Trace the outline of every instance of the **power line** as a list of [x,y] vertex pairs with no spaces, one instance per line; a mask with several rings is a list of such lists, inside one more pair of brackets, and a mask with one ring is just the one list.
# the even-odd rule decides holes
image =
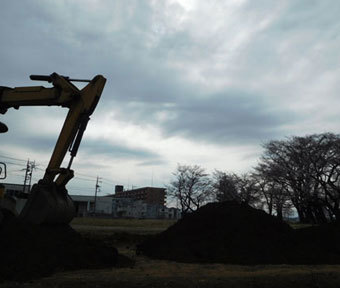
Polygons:
[[42,171],[45,171],[45,169],[40,168],[36,166],[35,165],[35,169]]
[[93,182],[96,180],[94,179],[88,179],[76,176],[72,179],[75,179],[85,181]]
[[5,164],[7,164],[19,166],[24,167],[24,164],[20,164],[6,161]]
[[[96,181],[96,177],[89,175],[88,175],[81,173],[75,172],[76,176],[77,174],[80,175],[84,176],[87,177],[91,178],[89,179],[82,177],[75,176],[74,178],[77,179],[87,181]],[[106,178],[102,177],[100,177],[102,182],[108,185],[114,185],[117,184],[113,182]]]
[[[90,175],[82,173],[76,172],[74,173],[77,175],[79,175],[91,178],[95,180],[96,180],[97,177],[95,176]],[[99,177],[102,179],[100,180],[104,180],[109,183],[114,185],[115,183],[108,179],[103,177]]]
[[25,168],[17,170],[12,170],[12,172],[18,172],[25,171]]
[[11,172],[7,172],[8,175],[20,176],[24,177],[24,175],[20,173],[21,174],[17,173],[14,173],[12,170]]
[[26,162],[27,160],[20,159],[12,157],[4,156],[5,155],[0,155],[1,158],[3,158],[19,161]]
[[[12,160],[24,162],[26,163],[28,161],[26,160],[13,157],[6,156],[2,155],[0,155],[0,158],[3,158]],[[38,164],[36,161],[35,165],[37,166],[41,165],[44,166],[48,166],[39,162]],[[9,163],[11,162],[6,162],[6,164]],[[18,165],[20,164],[16,164],[14,165]],[[13,164],[13,163],[14,162],[10,163]]]
[[[0,154],[0,158],[4,158],[14,160],[16,161],[27,162],[27,160],[1,155]],[[93,181],[95,181],[97,177],[92,175],[85,174],[83,173],[75,172],[76,175],[80,175],[86,177],[93,179]],[[46,166],[46,165],[39,162],[35,162],[35,169],[43,171],[45,171],[46,170],[38,167],[39,165]],[[110,184],[115,185],[115,183],[108,179],[103,177],[101,177],[101,179]],[[11,162],[6,162],[6,164],[18,165],[22,166],[20,164]],[[86,179],[82,177],[77,177],[78,176],[74,177],[76,178],[84,180]],[[85,180],[90,180],[91,179],[87,179]],[[23,163],[22,165],[24,165]]]
[[[109,185],[114,185],[116,184],[110,181],[104,180],[103,181],[103,183],[105,183]],[[106,178],[102,178],[104,179]]]
[[91,188],[83,188],[69,187],[67,185],[67,189],[73,191],[82,191],[87,192],[91,192],[94,190]]
[[[98,177],[91,175],[86,174],[77,172],[75,172],[75,175],[80,175],[85,177],[74,176],[75,181],[76,180],[92,182],[96,181]],[[117,183],[115,183],[110,180],[106,178],[100,177],[100,183],[102,183],[106,185],[111,185],[113,186]],[[22,159],[8,156],[0,155],[0,157],[7,159],[13,160],[15,161],[26,162],[27,160]],[[6,161],[6,164],[19,166],[24,168],[23,171],[25,170],[24,166],[26,165],[23,162],[22,164],[11,162]],[[46,170],[36,166],[43,164],[35,162],[34,167],[34,169],[41,171],[45,171]],[[15,174],[11,172],[8,174],[12,175],[24,177],[24,176],[16,174]],[[36,181],[36,177],[32,178],[33,181]],[[79,189],[85,189],[83,188],[76,188]],[[47,165],[42,165],[45,166]],[[75,188],[70,188],[73,189]]]
[[84,187],[86,186],[82,187],[84,186],[72,185],[65,185],[69,188],[73,188],[82,189],[89,189],[93,190],[91,186],[93,185],[89,186]]
[[93,178],[95,179],[98,177],[94,176],[85,174],[77,172],[74,173],[82,176]]

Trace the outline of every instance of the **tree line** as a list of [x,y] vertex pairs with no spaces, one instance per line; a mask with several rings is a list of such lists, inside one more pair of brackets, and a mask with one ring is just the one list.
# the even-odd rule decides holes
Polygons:
[[264,151],[255,167],[248,173],[239,175],[235,173],[216,170],[210,175],[200,165],[178,165],[167,188],[168,195],[176,199],[183,213],[190,213],[208,202],[232,200],[244,203],[256,208],[262,209],[271,215],[275,215],[281,219],[286,215],[295,211],[302,223],[322,223],[340,220],[340,135],[329,133],[323,133],[300,137],[296,136],[287,138],[283,140],[271,140],[263,145]]

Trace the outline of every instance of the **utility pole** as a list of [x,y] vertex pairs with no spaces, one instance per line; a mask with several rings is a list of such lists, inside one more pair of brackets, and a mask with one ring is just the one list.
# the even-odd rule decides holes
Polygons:
[[35,166],[35,161],[34,161],[32,162],[31,163],[31,168],[29,176],[29,189],[31,189],[31,185],[32,177],[33,169],[35,169],[36,165]]
[[[28,179],[28,175],[30,168],[30,163],[28,158],[25,171],[24,183],[23,187],[23,191],[25,194],[26,184],[26,183]],[[23,168],[22,170],[24,170]]]
[[31,187],[31,183],[32,177],[33,169],[35,169],[35,160],[34,162],[30,162],[29,159],[27,161],[26,168],[22,170],[25,170],[25,175],[23,189],[24,194],[26,189],[27,183],[27,182],[29,183],[28,185],[29,189]]
[[94,207],[94,213],[96,216],[96,207],[97,197],[97,193],[101,192],[100,191],[100,187],[102,187],[98,184],[102,182],[100,180],[101,178],[97,176],[97,178],[95,188],[95,192]]

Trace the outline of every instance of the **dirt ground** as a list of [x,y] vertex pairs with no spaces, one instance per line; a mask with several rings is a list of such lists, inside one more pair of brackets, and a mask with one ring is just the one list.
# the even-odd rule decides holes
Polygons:
[[136,255],[135,250],[136,245],[147,238],[151,234],[157,233],[164,230],[173,223],[168,221],[128,220],[95,219],[75,219],[72,223],[73,228],[80,232],[83,236],[98,241],[102,241],[117,248],[121,254],[129,257],[132,261],[125,263],[124,267],[89,270],[80,270],[68,272],[61,271],[49,277],[27,282],[3,282],[0,287],[80,287],[84,288],[91,287],[183,287],[189,288],[194,287],[340,287],[340,265],[265,265],[249,266],[214,264],[193,264],[179,263],[162,260],[154,260],[140,255]]

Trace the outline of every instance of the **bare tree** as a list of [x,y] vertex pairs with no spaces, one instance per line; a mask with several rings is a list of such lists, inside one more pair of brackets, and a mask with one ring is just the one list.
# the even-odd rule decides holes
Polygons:
[[246,173],[239,175],[238,186],[238,193],[240,198],[242,202],[254,207],[258,208],[260,201],[260,192],[255,179],[251,174]]
[[218,201],[224,201],[233,200],[247,204],[258,208],[259,200],[259,190],[256,182],[250,174],[246,174],[238,175],[234,173],[227,173],[219,170],[215,170],[213,174],[213,183],[215,198]]
[[339,179],[340,175],[340,136],[329,133],[325,133],[299,137],[291,137],[284,141],[271,141],[264,145],[265,151],[261,158],[261,168],[266,171],[265,177],[269,178],[283,189],[282,191],[289,196],[290,200],[298,212],[299,217],[302,222],[322,223],[334,219],[339,219],[340,183]]
[[318,205],[322,205],[324,210],[326,210],[330,218],[340,219],[340,136],[330,133],[326,133],[318,135],[312,135],[313,139],[313,147],[311,147],[309,155],[314,171],[313,177],[321,187],[320,187],[318,196],[320,204]]
[[283,218],[283,214],[290,214],[292,206],[290,199],[290,195],[289,190],[286,185],[285,181],[278,181],[280,178],[278,174],[275,174],[275,171],[269,170],[264,164],[259,164],[252,175],[256,182],[259,190],[260,197],[264,202],[265,210],[271,215],[276,214],[277,217],[282,220]]
[[173,174],[174,178],[167,187],[167,192],[169,196],[174,198],[178,200],[183,214],[194,211],[207,202],[211,200],[212,192],[211,182],[207,174],[203,168],[197,165],[189,166],[191,165],[178,165],[176,170]]
[[237,183],[238,181],[238,177],[236,174],[223,172],[224,171],[215,170],[213,174],[213,180],[212,184],[214,189],[214,196],[215,200],[220,202],[224,201],[233,200],[240,201],[238,193]]

